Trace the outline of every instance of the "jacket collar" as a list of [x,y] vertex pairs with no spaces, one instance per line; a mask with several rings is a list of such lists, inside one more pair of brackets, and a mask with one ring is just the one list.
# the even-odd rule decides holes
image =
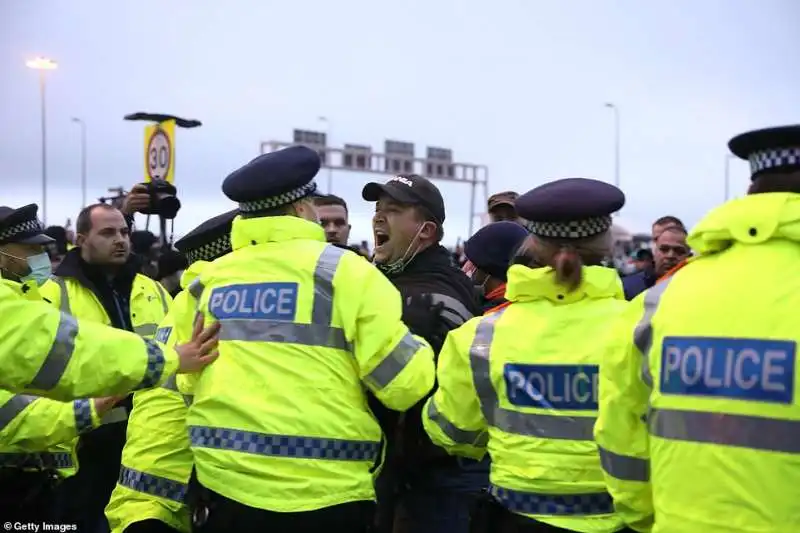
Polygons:
[[244,218],[238,215],[233,221],[231,233],[231,243],[234,251],[244,247],[271,242],[284,242],[294,240],[313,240],[325,242],[325,235],[324,230],[320,225],[295,216],[285,216],[250,218]]
[[437,244],[433,244],[418,252],[405,266],[401,271],[390,273],[386,273],[387,277],[391,279],[415,274],[426,273],[433,271],[443,271],[449,273],[451,269],[456,268],[454,264],[452,254],[445,248]]
[[[97,292],[96,287],[99,281],[105,280],[105,276],[101,268],[95,266],[85,262],[81,256],[81,249],[77,247],[68,251],[59,265],[54,271],[54,275],[64,278],[72,278],[79,282],[80,284]],[[132,253],[127,261],[120,270],[114,280],[114,284],[124,287],[130,288],[139,269],[140,263],[139,257]]]
[[765,193],[751,195],[725,203],[711,211],[692,231],[687,240],[692,249],[702,255],[712,254],[724,250],[736,243],[749,244],[759,244],[772,239],[785,239],[800,243],[800,194],[786,193]]
[[505,296],[509,301],[520,302],[546,299],[558,304],[568,304],[587,298],[593,299],[606,298],[624,299],[624,293],[621,281],[615,269],[597,266],[583,266],[583,280],[575,291],[569,292],[555,282],[554,270],[550,267],[532,268],[521,265],[512,265],[508,271],[508,279]]

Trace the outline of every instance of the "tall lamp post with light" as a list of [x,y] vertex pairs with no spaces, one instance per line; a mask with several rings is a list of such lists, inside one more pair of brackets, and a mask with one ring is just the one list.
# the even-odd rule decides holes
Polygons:
[[618,188],[620,188],[620,117],[619,108],[614,103],[605,103],[605,107],[611,109],[614,114],[614,132],[615,170],[614,185]]
[[81,206],[86,208],[87,202],[87,151],[86,128],[86,123],[81,118],[73,117],[71,121],[79,125],[81,132],[81,187],[82,201]]
[[[327,186],[327,194],[332,194],[333,172],[332,161],[326,161],[328,167]],[[326,125],[326,132],[327,142],[330,142],[331,138],[331,132],[332,124],[330,120],[325,116],[319,116],[318,120]],[[331,157],[329,151],[326,155],[326,159]]]
[[46,132],[46,75],[47,71],[57,69],[57,63],[50,59],[43,57],[39,57],[26,61],[26,67],[39,71],[40,100],[41,112],[41,159],[42,181],[42,220],[46,225],[47,207],[47,155]]

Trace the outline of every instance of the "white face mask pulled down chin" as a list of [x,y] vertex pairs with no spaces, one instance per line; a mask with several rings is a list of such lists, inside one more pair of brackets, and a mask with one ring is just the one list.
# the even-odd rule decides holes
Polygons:
[[427,222],[420,225],[415,235],[412,239],[402,257],[394,261],[383,263],[378,263],[373,260],[373,263],[378,269],[387,274],[396,274],[403,271],[413,260],[421,250],[420,241],[420,236]]

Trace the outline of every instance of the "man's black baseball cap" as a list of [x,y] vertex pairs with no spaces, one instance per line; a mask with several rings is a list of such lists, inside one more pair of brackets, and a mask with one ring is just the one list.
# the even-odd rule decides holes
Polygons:
[[405,174],[392,177],[384,184],[373,182],[366,184],[362,191],[362,198],[369,202],[377,202],[382,194],[386,195],[401,204],[416,205],[423,207],[431,214],[437,223],[442,224],[445,219],[445,211],[443,198],[439,190],[430,180],[415,174]]

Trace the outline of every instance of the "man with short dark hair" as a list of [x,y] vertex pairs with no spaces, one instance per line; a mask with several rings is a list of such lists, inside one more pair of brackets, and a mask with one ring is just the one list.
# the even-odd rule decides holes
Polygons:
[[327,242],[340,245],[347,246],[351,227],[348,219],[349,217],[348,208],[345,200],[335,195],[329,194],[330,195],[321,196],[314,199],[321,224],[325,232]]
[[631,300],[641,293],[655,285],[660,277],[689,257],[690,250],[686,242],[687,234],[682,224],[679,225],[672,221],[663,221],[668,217],[664,217],[653,224],[654,239],[652,243],[653,267],[641,270],[622,279],[626,299]]
[[[172,300],[159,283],[139,273],[140,265],[138,258],[131,253],[130,230],[121,210],[101,202],[81,209],[76,222],[77,247],[67,252],[51,279],[41,287],[42,297],[64,312],[83,320],[106,324],[119,329],[135,332],[145,338],[152,338],[158,325],[167,313]],[[78,452],[80,468],[77,475],[66,480],[63,486],[69,505],[70,521],[79,524],[78,530],[97,533],[107,527],[103,511],[116,482],[125,438],[127,416],[132,406],[129,397],[106,415],[100,428],[82,438]],[[109,365],[117,354],[109,353]]]
[[[397,288],[403,297],[403,321],[413,333],[426,339],[437,354],[448,332],[481,313],[471,281],[453,262],[451,253],[440,245],[445,217],[444,201],[437,187],[423,176],[411,174],[394,176],[385,183],[369,183],[362,189],[362,198],[376,205],[373,219],[374,243],[374,262]],[[421,425],[421,403],[400,421],[398,414],[374,405],[373,409],[387,436],[386,466],[377,484],[379,531],[391,531],[395,521],[394,512],[397,504],[397,531],[420,533],[436,531],[465,532],[467,527],[465,520],[474,494],[479,493],[488,481],[488,471],[484,465],[469,461],[460,461],[443,453],[431,444]],[[402,458],[398,452],[398,444],[402,451]],[[394,496],[399,487],[400,497]]]
[[661,217],[652,223],[652,238],[654,242],[666,229],[675,228],[682,230],[685,234],[687,231],[685,225],[679,218],[671,215],[667,215]]

